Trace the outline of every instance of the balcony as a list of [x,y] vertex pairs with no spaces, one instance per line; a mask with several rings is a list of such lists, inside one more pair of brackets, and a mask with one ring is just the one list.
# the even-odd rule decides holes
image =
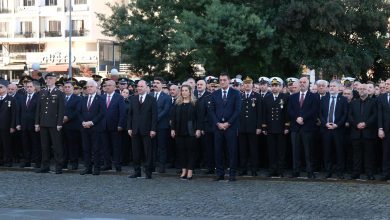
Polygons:
[[[83,37],[88,35],[89,31],[90,30],[81,29],[83,30],[73,30],[71,31],[72,37]],[[66,30],[65,36],[68,37],[69,37],[70,31],[68,30]]]
[[62,8],[57,6],[49,5],[51,6],[45,6],[40,8],[40,13],[43,14],[50,14],[60,12],[62,11]]
[[15,38],[34,38],[35,36],[35,32],[16,32],[15,34]]
[[62,35],[61,31],[46,31],[42,33],[41,32],[41,37],[61,37]]

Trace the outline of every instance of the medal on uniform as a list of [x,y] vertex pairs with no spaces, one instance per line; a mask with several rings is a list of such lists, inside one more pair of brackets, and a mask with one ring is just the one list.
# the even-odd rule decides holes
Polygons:
[[11,101],[8,101],[8,107],[11,107]]
[[252,107],[255,107],[255,104],[256,98],[252,98]]
[[283,109],[283,103],[284,105],[283,99],[280,99],[280,103],[278,104],[280,104],[280,108]]

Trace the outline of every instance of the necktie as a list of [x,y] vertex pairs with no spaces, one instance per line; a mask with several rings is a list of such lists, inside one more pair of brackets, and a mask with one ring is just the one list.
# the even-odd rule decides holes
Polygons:
[[262,98],[264,98],[264,93],[261,94]]
[[107,96],[106,107],[108,108],[110,104],[110,100],[111,102],[110,98],[111,99],[110,97],[112,96],[109,95]]
[[198,92],[198,97],[199,99],[202,95],[202,93],[200,92]]
[[303,105],[304,101],[304,93],[301,93],[300,100],[299,99],[300,107],[304,106]]
[[154,97],[157,101],[157,97],[158,93],[155,93],[154,96]]
[[88,110],[89,110],[92,102],[92,95],[90,95],[89,98],[87,105]]
[[0,97],[0,101],[4,100],[3,99],[3,97]]
[[28,109],[31,99],[31,94],[29,94],[27,99],[26,106]]
[[227,100],[227,91],[223,91],[223,97],[222,97],[224,102],[228,101]]
[[139,100],[140,104],[143,104],[143,97],[141,96],[140,95]]
[[274,101],[276,101],[277,97],[278,96],[274,96]]
[[68,96],[66,96],[65,100],[66,104],[68,102],[70,97]]
[[249,94],[247,92],[246,97],[247,100],[249,98]]
[[333,114],[334,116],[335,104],[335,98],[334,96],[330,97],[332,98],[330,107],[328,117],[328,122],[330,123],[334,123],[334,118]]
[[388,93],[387,98],[388,104],[390,104],[390,93]]

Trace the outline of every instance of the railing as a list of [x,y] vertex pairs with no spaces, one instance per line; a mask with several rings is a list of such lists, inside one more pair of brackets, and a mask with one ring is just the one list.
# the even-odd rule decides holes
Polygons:
[[[72,32],[71,30],[72,36],[77,37],[87,36],[89,32],[89,30],[88,30],[82,29],[84,30],[72,30]],[[68,37],[69,37],[70,31],[68,30],[66,30],[65,36]]]
[[35,36],[35,32],[16,32],[15,35],[16,38],[34,38]]
[[10,13],[13,11],[10,9],[0,9],[0,14],[5,14]]
[[61,31],[46,31],[40,35],[42,36],[40,37],[61,37],[62,35]]

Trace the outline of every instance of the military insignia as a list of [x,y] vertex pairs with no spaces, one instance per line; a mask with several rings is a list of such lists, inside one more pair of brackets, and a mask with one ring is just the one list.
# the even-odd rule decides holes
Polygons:
[[255,107],[256,103],[255,105],[256,98],[252,98],[252,107]]
[[283,99],[280,99],[280,103],[278,104],[280,104],[280,108],[283,109],[284,102]]
[[8,101],[8,107],[11,107],[11,101]]

